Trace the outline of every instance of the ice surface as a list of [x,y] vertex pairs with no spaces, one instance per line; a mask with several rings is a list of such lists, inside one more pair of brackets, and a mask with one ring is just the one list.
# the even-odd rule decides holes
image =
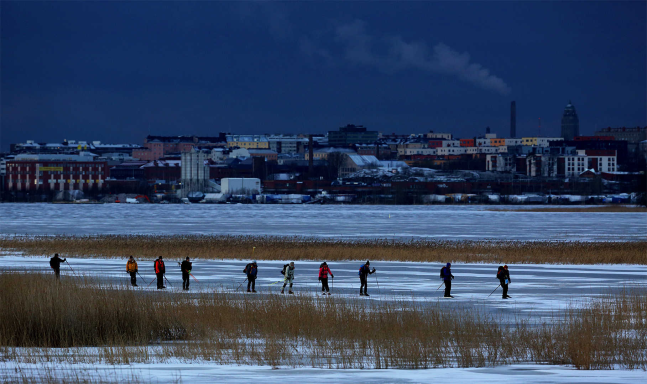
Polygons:
[[[508,291],[513,300],[501,300],[501,287],[488,297],[500,282],[495,278],[498,264],[470,264],[452,263],[452,272],[455,276],[452,286],[452,293],[457,299],[450,301],[441,301],[440,305],[453,305],[458,302],[468,306],[476,306],[490,312],[523,313],[537,318],[567,308],[570,304],[617,291],[624,288],[647,288],[647,266],[637,265],[584,265],[508,264],[512,280]],[[377,273],[369,276],[369,298],[360,298],[358,294],[359,284],[358,271],[361,261],[328,262],[335,278],[328,281],[334,295],[371,301],[392,300],[408,300],[437,303],[443,294],[444,287],[438,289],[442,282],[439,277],[440,263],[425,263],[372,261],[371,266],[377,268]],[[205,260],[193,258],[193,273],[200,282],[190,281],[192,292],[220,289],[243,294],[246,290],[245,274],[241,272],[248,260]],[[122,259],[67,258],[77,274],[99,277],[104,281],[128,286],[130,277],[125,271],[126,257]],[[321,286],[318,280],[319,261],[296,261],[294,291],[298,294],[321,294]],[[283,283],[271,284],[283,279],[280,269],[287,261],[259,261],[259,276],[256,282],[257,296],[279,292]],[[0,257],[0,271],[15,270],[41,271],[51,273],[47,257],[26,257],[13,254]],[[178,255],[177,259],[165,258],[168,279],[172,285],[165,284],[169,291],[184,294],[181,289],[181,274],[177,262],[185,257]],[[153,259],[138,259],[140,273],[149,284],[154,278]],[[147,286],[138,276],[140,290],[156,291],[155,282]],[[73,277],[72,272],[67,264],[62,264],[62,279]]]
[[359,383],[429,383],[433,382],[450,383],[486,383],[498,384],[508,382],[531,384],[558,383],[618,383],[628,384],[645,382],[646,375],[644,371],[612,370],[599,371],[593,370],[584,371],[562,366],[529,364],[502,366],[490,368],[452,368],[411,370],[389,369],[378,370],[295,368],[273,369],[269,367],[224,365],[209,363],[199,363],[110,365],[98,364],[16,364],[12,362],[0,363],[0,380],[19,382],[21,377],[38,378],[48,373],[52,376],[69,374],[72,369],[80,378],[89,377],[107,382],[129,382],[133,380],[154,383],[182,382],[191,383],[293,383],[297,384],[336,383],[352,384]]
[[519,209],[519,206],[431,206],[283,205],[217,205],[101,204],[93,205],[51,204],[0,204],[0,235],[31,234],[38,235],[51,234],[200,234],[263,235],[290,235],[353,238],[426,238],[461,240],[502,239],[521,240],[647,240],[647,213],[556,212],[527,212],[493,211],[493,209]]

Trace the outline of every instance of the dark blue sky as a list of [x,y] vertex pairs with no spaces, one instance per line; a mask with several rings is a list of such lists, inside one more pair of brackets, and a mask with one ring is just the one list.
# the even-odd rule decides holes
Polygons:
[[324,3],[210,2],[1,2],[1,149],[6,150],[11,142],[72,139],[141,143],[146,135],[213,134],[223,130],[236,133],[323,132],[352,122],[387,133],[449,131],[462,138],[482,134],[487,125],[502,136],[509,133],[509,101],[517,100],[518,135],[537,135],[537,121],[541,118],[543,135],[558,135],[562,110],[570,98],[578,110],[582,134],[592,134],[596,127],[647,125],[646,2],[328,2]]

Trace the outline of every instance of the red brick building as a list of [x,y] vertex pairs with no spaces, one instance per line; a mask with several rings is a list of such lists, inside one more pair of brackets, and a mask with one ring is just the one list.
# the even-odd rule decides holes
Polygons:
[[5,187],[7,191],[54,191],[75,190],[88,191],[92,189],[101,190],[104,186],[105,180],[109,176],[107,162],[89,161],[38,160],[13,160],[7,162],[7,173],[5,179]]

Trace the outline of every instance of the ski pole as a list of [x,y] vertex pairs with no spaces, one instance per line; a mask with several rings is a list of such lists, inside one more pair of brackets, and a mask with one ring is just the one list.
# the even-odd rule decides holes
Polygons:
[[147,287],[151,285],[154,280],[155,282],[156,278],[153,278],[150,283],[148,283]]
[[196,282],[198,282],[200,281],[196,278],[190,273],[188,274],[196,280]]
[[169,286],[173,286],[172,285],[166,277],[165,275],[164,278],[169,285]]
[[438,287],[436,291],[437,291],[441,288],[444,283],[444,280],[439,287]]
[[490,295],[488,295],[488,299],[498,288],[499,287],[502,285],[500,283]]
[[285,280],[281,280],[277,281],[273,283],[272,283],[268,285],[273,285],[284,281]]
[[379,287],[379,283],[376,275],[375,277],[378,290],[378,294],[380,295],[380,301],[381,299],[381,292]]
[[137,274],[141,277],[144,282],[145,284],[146,282],[142,275],[138,273],[140,272],[137,271]]
[[240,289],[245,282],[246,280],[247,282],[248,278],[245,278],[236,289],[236,290]]
[[67,263],[74,275],[76,275],[75,271],[73,269],[67,260],[65,262]]

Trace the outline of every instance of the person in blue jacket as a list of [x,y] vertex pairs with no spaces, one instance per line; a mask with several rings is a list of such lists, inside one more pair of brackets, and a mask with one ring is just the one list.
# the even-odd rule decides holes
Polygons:
[[444,281],[445,287],[444,297],[448,297],[452,298],[454,297],[450,294],[451,292],[451,282],[454,278],[453,274],[451,272],[451,263],[447,263],[445,267],[443,267],[441,271],[442,277]]

